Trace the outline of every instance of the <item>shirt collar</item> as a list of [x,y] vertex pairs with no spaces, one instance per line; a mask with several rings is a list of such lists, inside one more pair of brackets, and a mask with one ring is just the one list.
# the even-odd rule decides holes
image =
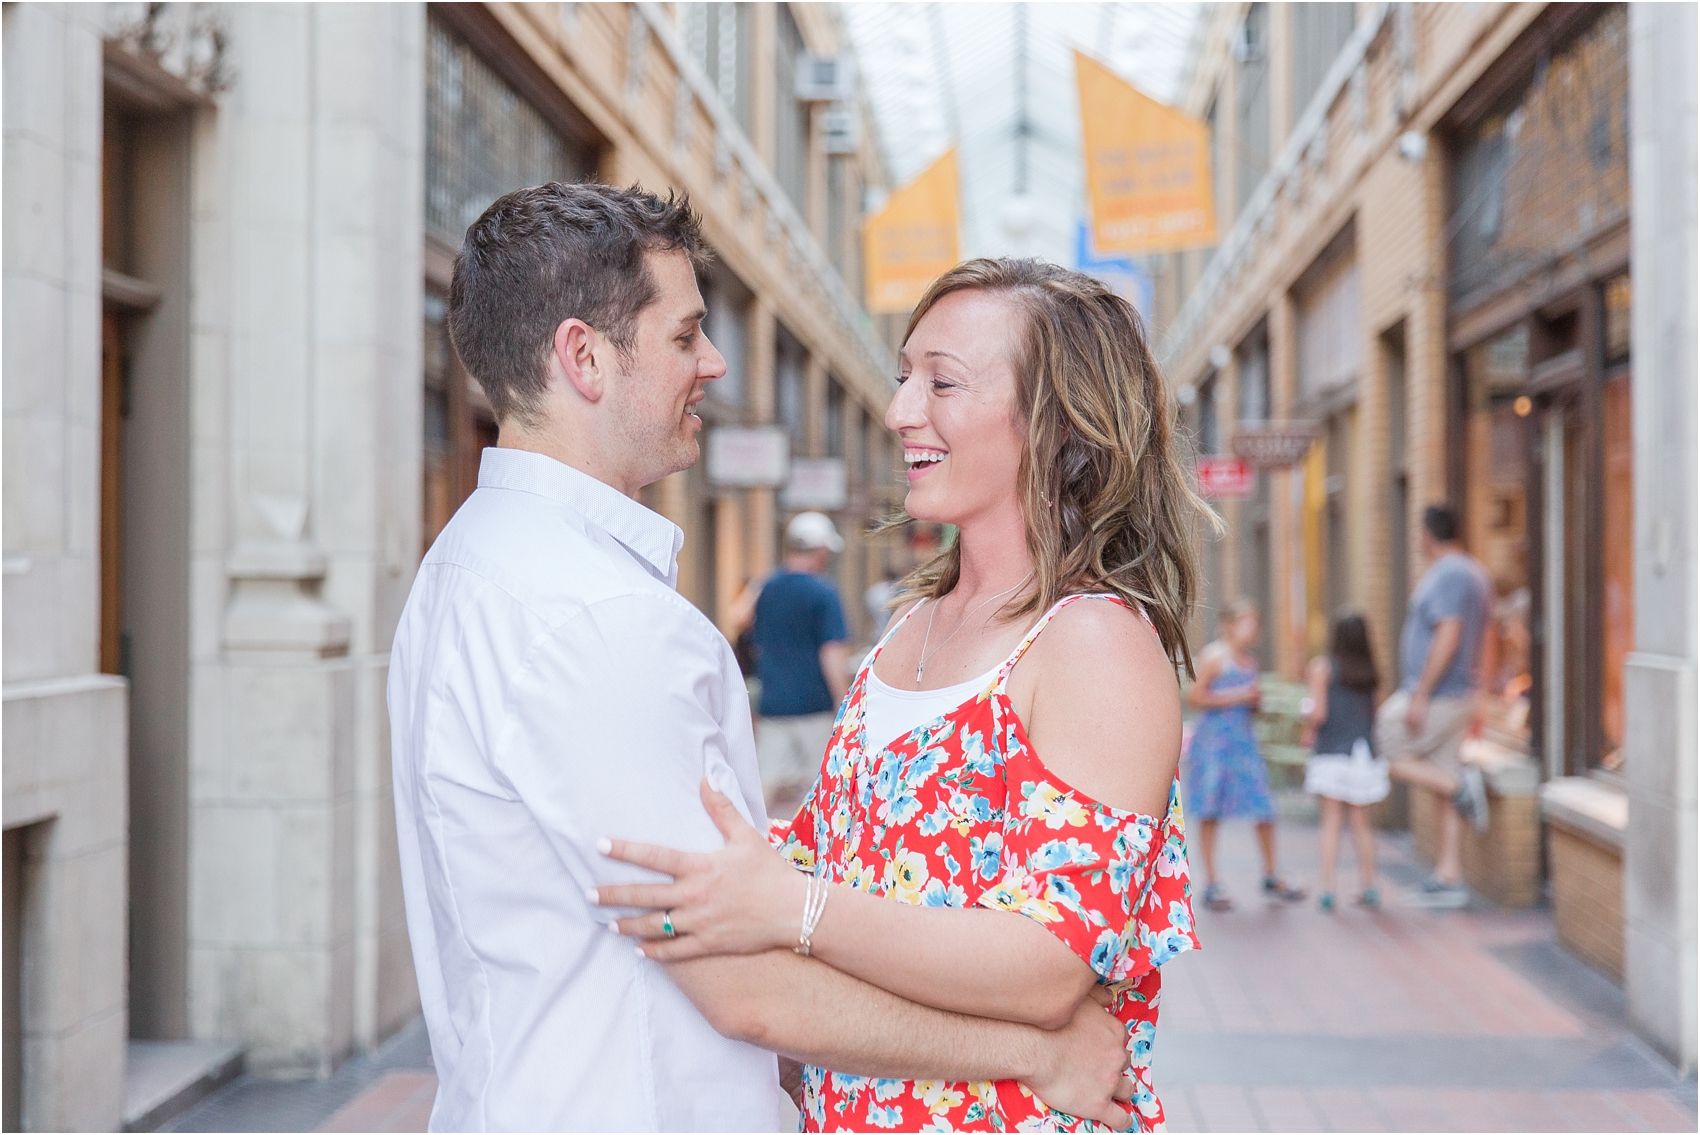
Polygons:
[[596,478],[543,454],[510,448],[488,447],[482,451],[478,486],[529,492],[556,501],[603,530],[644,561],[671,586],[676,582],[678,554],[684,541],[681,528]]

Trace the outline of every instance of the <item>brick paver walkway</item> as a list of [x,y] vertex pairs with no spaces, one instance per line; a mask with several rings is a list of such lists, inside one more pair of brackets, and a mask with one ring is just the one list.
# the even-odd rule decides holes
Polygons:
[[[1204,951],[1181,956],[1167,967],[1154,1071],[1174,1131],[1696,1131],[1695,1080],[1681,1078],[1626,1028],[1621,990],[1556,945],[1549,912],[1500,910],[1482,902],[1465,911],[1433,912],[1407,906],[1399,891],[1422,877],[1404,838],[1381,837],[1386,908],[1374,914],[1347,905],[1334,915],[1322,915],[1313,903],[1270,905],[1257,895],[1258,869],[1249,827],[1229,824],[1222,833],[1223,880],[1240,901],[1233,913],[1197,912]],[[435,1087],[422,1028],[415,1024],[379,1053],[350,1062],[329,1081],[287,1084],[247,1077],[180,1118],[176,1130],[424,1131]],[[1314,888],[1315,828],[1287,822],[1279,834],[1289,875]],[[1343,878],[1356,879],[1349,852]]]
[[[1626,1028],[1621,990],[1557,946],[1549,911],[1505,911],[1477,900],[1470,910],[1439,912],[1409,906],[1401,891],[1423,877],[1405,839],[1381,837],[1384,909],[1374,913],[1346,904],[1329,916],[1313,902],[1271,904],[1256,893],[1260,870],[1249,825],[1227,825],[1221,836],[1222,879],[1239,903],[1231,913],[1196,912],[1203,951],[1182,956],[1167,966],[1153,1074],[1173,1131],[1695,1131],[1695,1081],[1683,1079]],[[1283,870],[1315,890],[1315,828],[1289,822],[1280,831]],[[1346,851],[1342,898],[1355,891],[1355,864]]]

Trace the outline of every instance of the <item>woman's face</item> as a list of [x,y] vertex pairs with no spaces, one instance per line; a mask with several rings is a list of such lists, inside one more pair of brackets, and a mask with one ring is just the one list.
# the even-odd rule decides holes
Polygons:
[[902,438],[909,487],[905,508],[913,518],[961,526],[1003,509],[1019,510],[1018,474],[1024,439],[1015,426],[1016,382],[1013,366],[1014,331],[1021,318],[1018,308],[1003,296],[977,289],[951,293],[935,303],[914,329],[900,355],[900,385],[888,409],[885,424]]

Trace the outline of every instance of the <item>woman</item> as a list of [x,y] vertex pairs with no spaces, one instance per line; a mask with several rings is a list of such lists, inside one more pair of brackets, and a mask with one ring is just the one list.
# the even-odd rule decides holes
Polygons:
[[[710,856],[615,844],[614,856],[674,874],[675,884],[600,889],[599,902],[658,910],[617,924],[659,959],[793,947],[913,1001],[967,1014],[1055,1027],[1089,995],[1097,995],[1128,1028],[1134,1112],[1142,1129],[1163,1119],[1147,1074],[1158,1009],[1158,964],[1195,945],[1176,777],[1181,720],[1176,665],[1191,666],[1183,628],[1195,585],[1188,526],[1207,513],[1187,486],[1172,438],[1169,403],[1134,309],[1095,280],[1041,262],[976,260],[956,267],[932,286],[911,318],[887,425],[901,436],[909,475],[908,516],[958,526],[956,541],[904,581],[906,602],[851,684],[811,797],[775,838],[791,871],[718,799],[711,804],[729,844]],[[803,1117],[806,1130],[937,1126],[984,1130],[1036,1125],[1088,1130],[1084,1121],[1052,1111],[1019,1084],[872,1081],[805,1067]]]
[[1321,799],[1319,907],[1332,913],[1342,819],[1349,809],[1361,884],[1357,903],[1373,910],[1381,905],[1376,880],[1376,850],[1368,808],[1390,794],[1388,762],[1373,755],[1374,698],[1379,679],[1364,618],[1357,614],[1344,614],[1333,625],[1329,656],[1312,659],[1308,671],[1309,695],[1303,704],[1314,754],[1307,763],[1305,789]]
[[1209,910],[1232,910],[1232,902],[1217,878],[1215,848],[1220,819],[1254,818],[1264,866],[1263,892],[1268,896],[1293,901],[1305,898],[1305,891],[1286,882],[1277,875],[1274,825],[1276,812],[1264,761],[1255,733],[1253,716],[1261,704],[1261,684],[1254,650],[1260,636],[1260,615],[1255,605],[1243,598],[1230,603],[1223,615],[1222,638],[1208,644],[1201,653],[1195,681],[1187,693],[1188,704],[1199,711],[1186,757],[1186,809],[1198,823],[1206,880],[1203,902]]

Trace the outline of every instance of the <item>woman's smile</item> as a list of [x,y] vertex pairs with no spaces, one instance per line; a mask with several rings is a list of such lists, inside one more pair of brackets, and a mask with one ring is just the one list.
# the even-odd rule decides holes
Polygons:
[[948,453],[937,449],[922,447],[906,447],[904,453],[908,479],[912,485],[947,459]]

